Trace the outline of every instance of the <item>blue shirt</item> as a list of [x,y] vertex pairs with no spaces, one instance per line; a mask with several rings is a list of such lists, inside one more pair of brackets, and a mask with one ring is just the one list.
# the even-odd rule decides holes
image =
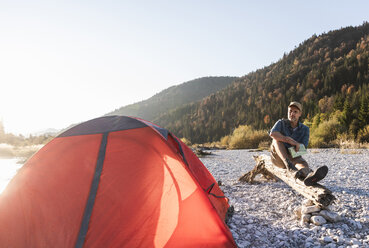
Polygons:
[[[275,132],[276,131],[281,133],[282,135],[291,137],[292,138],[299,143],[302,143],[307,148],[309,140],[309,127],[308,127],[300,122],[298,122],[298,126],[294,129],[291,125],[289,120],[285,119],[279,119],[272,128],[269,133]],[[287,148],[292,146],[293,145],[287,144],[289,143],[284,143],[284,144]]]

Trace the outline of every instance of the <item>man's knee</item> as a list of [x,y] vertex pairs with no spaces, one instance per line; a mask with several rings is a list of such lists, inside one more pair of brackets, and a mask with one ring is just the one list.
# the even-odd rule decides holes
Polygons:
[[271,159],[272,163],[278,167],[283,168],[285,168],[284,162],[283,162],[281,157],[278,154],[276,150],[277,149],[275,145],[273,144],[274,140],[275,139],[273,139],[270,149],[271,155]]
[[272,145],[275,147],[279,145],[278,143],[282,143],[276,140],[277,139],[272,139]]
[[284,144],[283,142],[278,141],[274,139],[273,138],[272,145],[277,152],[278,153],[282,153],[284,156],[287,155],[287,149]]

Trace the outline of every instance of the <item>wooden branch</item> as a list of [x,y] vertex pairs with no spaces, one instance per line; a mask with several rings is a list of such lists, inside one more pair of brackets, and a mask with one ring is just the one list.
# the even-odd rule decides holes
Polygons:
[[254,158],[257,163],[253,170],[240,177],[239,181],[249,182],[250,183],[254,182],[254,179],[257,174],[263,174],[266,178],[275,179],[276,176],[283,181],[292,188],[305,197],[313,201],[315,205],[322,207],[327,207],[335,198],[330,190],[319,184],[311,186],[307,186],[300,180],[296,179],[285,169],[280,168],[272,164],[270,156],[266,155],[261,155]]

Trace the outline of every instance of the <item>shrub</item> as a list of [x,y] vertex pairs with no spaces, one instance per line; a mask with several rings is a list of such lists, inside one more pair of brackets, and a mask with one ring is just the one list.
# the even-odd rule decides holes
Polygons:
[[228,135],[229,136],[225,136],[221,138],[220,143],[222,146],[228,147],[229,145],[230,136]]
[[190,139],[189,141],[188,139],[184,137],[180,139],[182,142],[188,146],[192,146],[191,145]]
[[369,125],[366,125],[363,129],[359,130],[359,131],[357,135],[357,141],[361,143],[369,142]]
[[314,129],[311,135],[310,140],[310,146],[313,147],[331,147],[330,143],[336,139],[338,135],[342,132],[342,128],[338,120],[336,119],[329,119],[331,120],[321,122],[316,129]]
[[253,149],[258,148],[259,144],[263,142],[267,142],[271,140],[268,134],[265,130],[254,130],[251,126],[245,125],[241,125],[233,131],[232,135],[230,137],[221,139],[223,140],[223,142],[228,139],[228,147],[231,149]]
[[311,136],[309,142],[310,147],[317,148],[327,147],[327,145],[323,138],[314,136]]

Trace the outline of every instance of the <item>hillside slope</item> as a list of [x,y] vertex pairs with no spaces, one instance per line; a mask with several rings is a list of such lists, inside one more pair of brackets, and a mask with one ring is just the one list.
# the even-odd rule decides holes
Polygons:
[[218,140],[222,137],[229,134],[238,126],[246,124],[258,129],[266,129],[271,127],[276,120],[286,116],[288,103],[294,100],[300,101],[303,105],[304,110],[303,117],[309,120],[320,114],[327,114],[337,111],[341,111],[340,117],[347,130],[354,133],[364,126],[368,124],[369,68],[369,25],[366,21],[362,26],[344,28],[319,35],[314,35],[302,43],[295,49],[282,57],[279,61],[259,70],[246,75],[224,89],[207,97],[200,102],[188,104],[174,111],[166,113],[159,118],[155,118],[154,122],[172,131],[176,136],[188,138],[192,143],[200,143]]
[[139,117],[148,120],[152,120],[169,111],[181,107],[186,104],[198,101],[205,97],[210,95],[224,88],[238,78],[236,77],[206,77],[197,79],[175,86],[168,88],[148,99],[143,101],[122,107],[106,115],[123,115]]

